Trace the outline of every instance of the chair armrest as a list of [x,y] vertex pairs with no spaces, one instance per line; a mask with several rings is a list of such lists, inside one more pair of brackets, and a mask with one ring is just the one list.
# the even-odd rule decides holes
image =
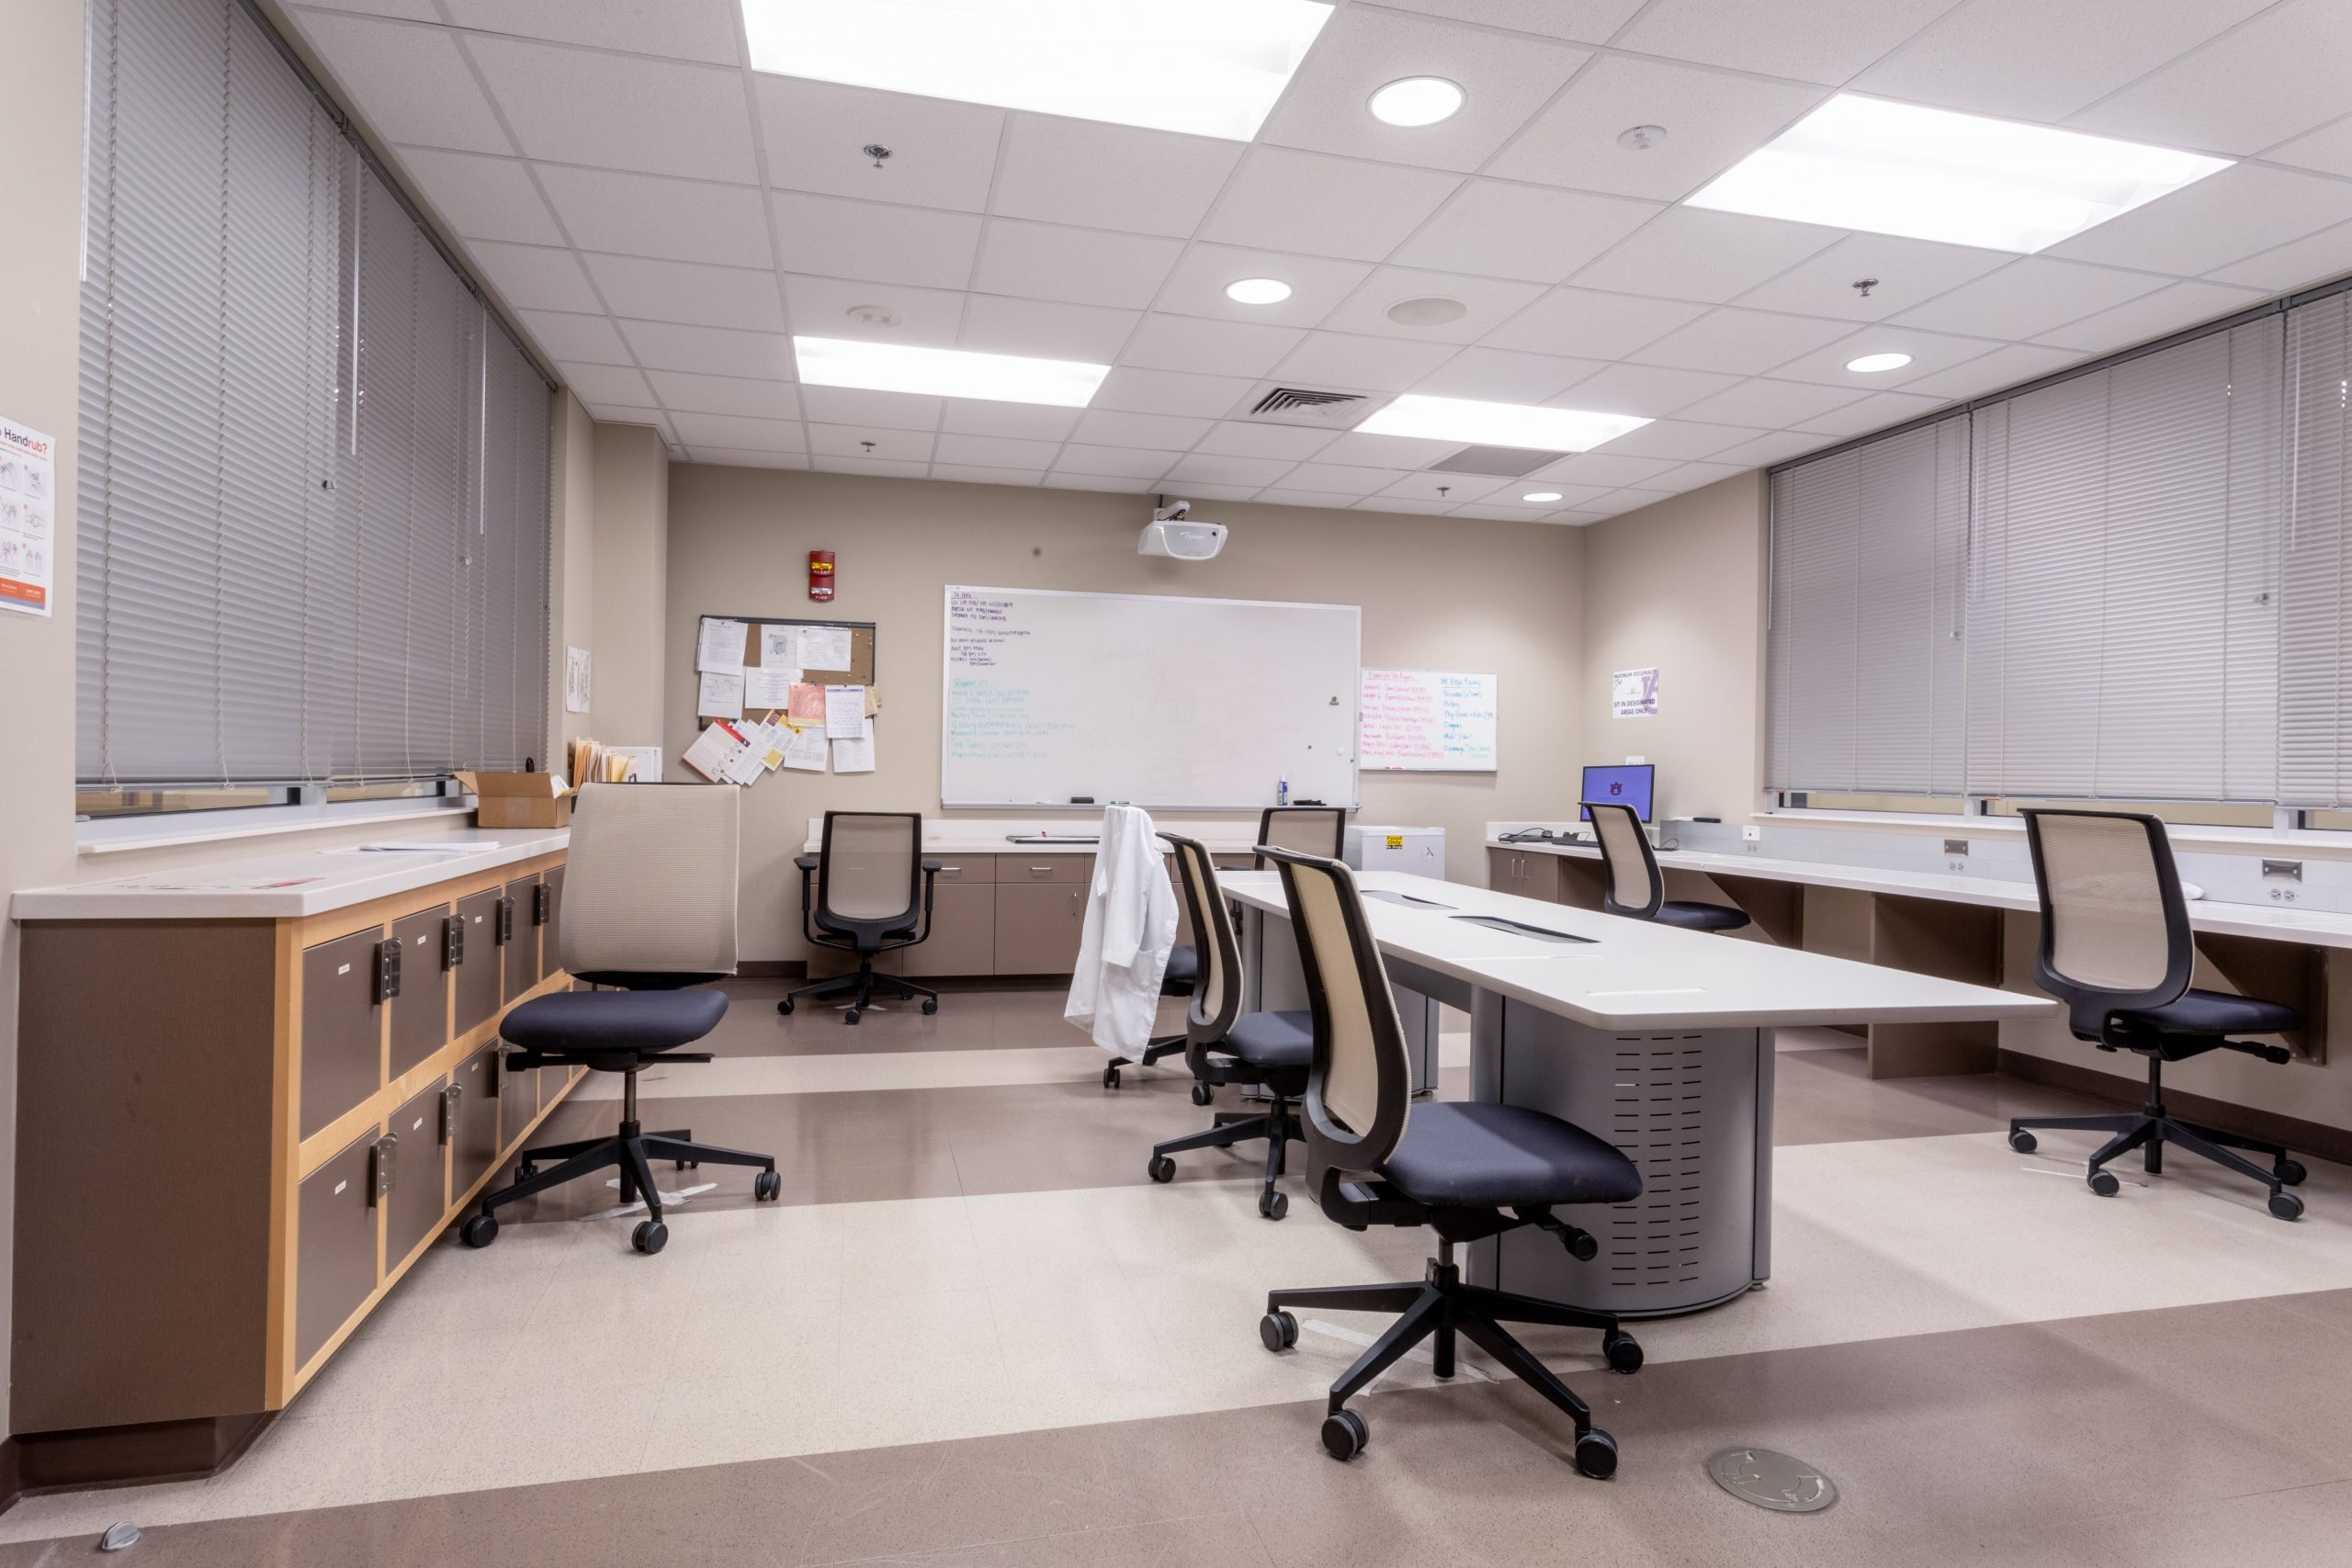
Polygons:
[[921,867],[927,876],[934,874],[943,869],[943,863],[938,859],[925,856],[921,863]]
[[803,854],[796,857],[794,863],[804,874],[813,872],[819,864],[818,857],[810,854]]
[[812,908],[812,891],[813,874],[819,867],[819,857],[808,853],[796,856],[794,863],[800,872],[801,909],[804,937],[814,945],[828,945],[814,926]]

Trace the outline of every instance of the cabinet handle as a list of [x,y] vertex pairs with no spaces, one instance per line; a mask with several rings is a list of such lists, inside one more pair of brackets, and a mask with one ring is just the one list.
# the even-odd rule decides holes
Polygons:
[[512,897],[501,897],[496,903],[497,917],[495,930],[495,940],[498,945],[508,945],[513,941],[515,901]]
[[533,902],[532,923],[537,927],[548,924],[551,907],[551,888],[543,882],[535,886],[533,889]]
[[443,951],[442,959],[444,970],[454,970],[464,963],[464,935],[465,920],[462,916],[453,915],[443,920]]
[[1052,868],[1048,865],[1033,865],[1028,868],[1032,874],[1050,875]]
[[391,1191],[394,1177],[394,1158],[398,1145],[397,1135],[389,1133],[376,1141],[372,1148],[369,1194],[370,1207],[377,1206]]
[[455,1143],[463,1094],[462,1085],[452,1082],[442,1089],[440,1097],[442,1109],[438,1142],[444,1145]]
[[399,996],[401,989],[401,942],[397,939],[387,939],[378,944],[374,993],[375,1003],[380,1005]]

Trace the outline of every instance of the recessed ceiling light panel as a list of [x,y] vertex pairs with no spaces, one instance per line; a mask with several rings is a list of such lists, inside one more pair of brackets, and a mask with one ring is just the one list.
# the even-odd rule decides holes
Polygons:
[[1912,355],[1897,352],[1887,352],[1862,355],[1849,361],[1845,367],[1848,371],[1864,374],[1881,373],[1899,368],[1912,363]]
[[1419,128],[1441,122],[1457,113],[1465,100],[1465,91],[1457,84],[1444,78],[1417,75],[1391,82],[1374,92],[1368,104],[1373,116],[1385,123],[1402,128]]
[[1109,366],[872,342],[797,336],[793,339],[800,380],[814,385],[1080,408],[1087,406],[1108,371]]
[[1293,290],[1290,285],[1278,279],[1269,278],[1243,278],[1227,285],[1224,292],[1230,300],[1246,305],[1269,305],[1281,302],[1291,297]]
[[943,98],[1240,141],[1251,140],[1332,11],[1319,0],[741,0],[752,66],[757,71]]
[[1540,491],[1525,493],[1521,498],[1523,502],[1539,503],[1555,502],[1563,500],[1563,492]]
[[2228,160],[2073,131],[1841,94],[1686,199],[1690,206],[2030,254],[2231,165]]
[[1399,397],[1355,427],[1360,433],[1511,446],[1557,452],[1582,452],[1653,422],[1644,417],[1408,394]]

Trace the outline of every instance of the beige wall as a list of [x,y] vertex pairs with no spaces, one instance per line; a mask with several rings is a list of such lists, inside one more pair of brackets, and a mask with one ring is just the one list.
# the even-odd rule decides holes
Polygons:
[[551,772],[564,769],[564,742],[591,732],[591,715],[564,711],[566,649],[574,647],[591,650],[593,695],[594,595],[594,457],[597,428],[575,395],[560,389],[552,400],[549,593],[548,741],[541,759]]
[[[1639,754],[1658,769],[1657,816],[1718,816],[1728,821],[1747,817],[1759,803],[1766,489],[1762,474],[1749,472],[1586,529],[1581,660],[1588,761],[1618,762]],[[1655,717],[1611,717],[1611,672],[1656,666],[1660,671],[1658,713]]]
[[651,745],[662,741],[670,497],[668,455],[658,434],[646,426],[595,425],[593,469],[593,692],[590,733],[607,745]]
[[[796,855],[810,818],[830,807],[871,807],[939,814],[943,588],[952,582],[1361,604],[1368,665],[1500,672],[1499,773],[1365,775],[1360,821],[1445,827],[1453,877],[1484,884],[1482,833],[1488,819],[1557,816],[1571,798],[1579,750],[1576,696],[1582,536],[1574,529],[1383,513],[1217,503],[1203,510],[1234,530],[1223,555],[1193,565],[1137,557],[1134,548],[1147,504],[1137,496],[684,465],[671,470],[667,739],[671,765],[695,735],[694,628],[705,612],[875,621],[884,710],[877,726],[878,771],[871,775],[772,775],[747,792],[744,820],[743,957],[749,962],[799,956]],[[836,550],[838,598],[825,610],[806,599],[806,551]]]

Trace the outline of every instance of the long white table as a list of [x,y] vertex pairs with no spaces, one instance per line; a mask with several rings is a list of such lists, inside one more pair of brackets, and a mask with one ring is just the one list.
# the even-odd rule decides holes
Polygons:
[[[1581,1221],[1602,1243],[1596,1259],[1577,1264],[1546,1233],[1528,1228],[1473,1246],[1472,1278],[1499,1288],[1636,1318],[1691,1312],[1732,1298],[1770,1276],[1774,1032],[1778,1027],[1889,1021],[1941,1022],[2043,1016],[2057,1005],[2043,998],[1702,933],[1401,873],[1359,873],[1370,926],[1395,985],[1467,1010],[1473,1021],[1473,1097],[1547,1111],[1613,1141],[1642,1168],[1646,1190],[1639,1200]],[[1248,1006],[1269,1010],[1307,1006],[1278,874],[1229,872],[1220,884],[1244,908]],[[1556,934],[1547,937],[1474,923],[1466,916],[1497,916]]]

